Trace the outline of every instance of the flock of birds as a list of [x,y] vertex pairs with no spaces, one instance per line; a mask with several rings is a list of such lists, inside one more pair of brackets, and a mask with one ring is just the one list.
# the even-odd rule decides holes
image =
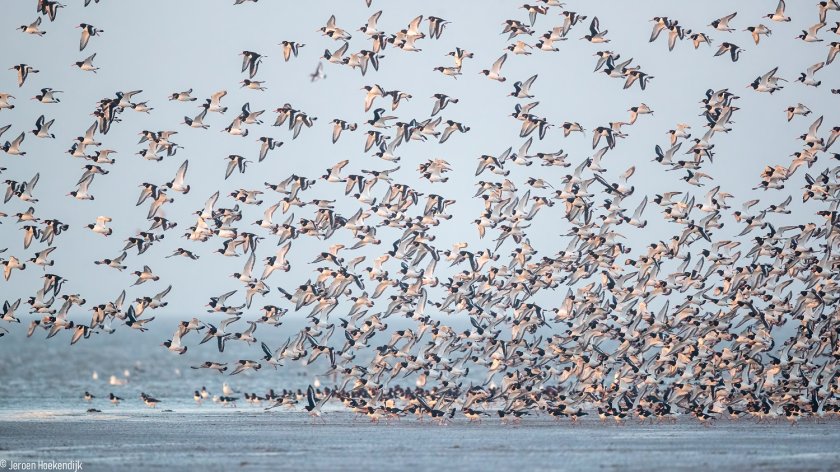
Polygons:
[[[500,83],[497,90],[518,100],[511,113],[523,142],[497,155],[477,156],[475,194],[484,207],[468,227],[489,244],[475,249],[462,242],[450,247],[436,246],[436,233],[466,229],[450,211],[457,202],[445,195],[451,164],[440,157],[419,164],[414,178],[399,172],[400,147],[432,140],[443,143],[475,127],[440,116],[449,106],[472,106],[442,92],[433,96],[429,117],[408,118],[392,115],[412,94],[371,84],[363,92],[366,123],[336,118],[331,121],[333,144],[349,133],[364,133],[366,162],[389,161],[381,170],[360,170],[349,160],[331,163],[322,176],[289,175],[265,183],[264,189],[231,189],[210,195],[189,222],[168,220],[165,211],[191,189],[189,160],[184,160],[172,180],[141,183],[137,205],[148,205],[146,231],[115,235],[110,216],[101,216],[85,228],[100,237],[126,237],[125,247],[114,258],[91,261],[103,270],[135,270],[133,287],[160,280],[143,256],[161,251],[165,235],[177,227],[187,243],[171,250],[172,263],[187,265],[200,257],[241,257],[245,264],[226,292],[207,301],[205,314],[178,323],[162,347],[177,356],[200,344],[211,343],[219,357],[192,366],[226,375],[273,370],[296,363],[334,383],[334,387],[247,394],[245,400],[268,408],[301,406],[316,418],[328,402],[376,421],[412,416],[444,423],[459,415],[476,422],[489,415],[512,423],[532,414],[577,420],[588,413],[621,423],[627,418],[666,421],[689,417],[707,425],[719,417],[796,420],[803,416],[819,420],[840,415],[839,204],[840,155],[831,153],[840,127],[828,128],[801,102],[785,110],[789,122],[803,130],[790,162],[766,166],[754,186],[768,196],[731,208],[734,197],[704,172],[718,155],[714,137],[733,130],[739,96],[728,89],[710,90],[701,98],[700,123],[677,123],[648,156],[667,170],[683,174],[684,188],[649,196],[632,184],[635,165],[613,180],[607,178],[605,157],[623,144],[628,128],[655,111],[643,102],[629,109],[630,118],[585,128],[577,122],[552,123],[536,111],[537,75],[507,84],[504,66],[508,56],[562,51],[564,40],[577,37],[593,44],[596,72],[643,89],[655,86],[654,76],[613,50],[599,50],[612,40],[597,16],[570,11],[558,0],[539,0],[514,8],[500,29],[510,43],[501,57],[480,57],[453,44],[453,64],[432,70],[456,80],[468,71]],[[72,292],[50,257],[69,225],[39,211],[39,175],[7,177],[4,205],[20,201],[21,211],[4,214],[3,245],[12,245],[8,225],[18,225],[24,241],[1,258],[5,281],[19,271],[44,270],[43,284],[28,300],[8,298],[0,314],[2,322],[29,324],[27,335],[74,344],[121,330],[147,331],[155,310],[166,306],[173,285],[130,300],[124,291],[112,301]],[[682,40],[738,62],[744,50],[735,43],[751,39],[757,46],[778,29],[802,28],[801,41],[820,44],[828,34],[840,35],[840,23],[823,31],[840,13],[836,0],[819,2],[812,18],[789,18],[783,0],[762,19],[732,13],[701,27],[666,17],[654,17],[650,43],[666,36],[669,50]],[[443,18],[418,16],[399,31],[381,31],[379,10],[356,32],[333,16],[318,30],[327,47],[310,80],[326,80],[330,67],[349,67],[367,76],[388,62],[385,53],[420,53],[424,41],[445,41],[452,24]],[[73,190],[62,197],[95,206],[96,180],[107,179],[115,151],[101,145],[124,112],[153,113],[141,90],[120,91],[93,104],[95,121],[68,144],[71,157],[86,161]],[[31,139],[55,139],[47,113],[62,97],[30,63],[11,66],[21,90],[41,90],[35,97],[45,110],[30,132],[17,120],[0,129],[0,135],[17,128],[2,147],[9,165],[26,158]],[[171,93],[169,101],[202,104],[199,115],[185,117],[182,126],[199,129],[217,128],[233,137],[246,137],[262,123],[265,110],[226,107],[224,89],[205,99],[189,90]],[[141,131],[139,158],[157,162],[178,153],[177,130]],[[546,135],[562,130],[564,136],[591,134],[592,156],[532,151]],[[275,110],[274,126],[288,128],[292,140],[322,121],[288,102]],[[22,34],[44,36],[66,6],[54,0],[37,0],[37,19],[20,27]],[[672,232],[652,234],[648,245],[634,249],[625,242],[625,227],[646,228],[654,209]],[[240,87],[263,91],[260,68],[267,55],[243,50]],[[790,84],[772,64],[747,86],[749,93],[779,93]],[[287,257],[301,238],[324,243],[307,267],[293,267]],[[290,311],[306,316],[305,328],[284,334],[285,343],[269,346],[261,332],[281,330]],[[530,231],[561,231],[565,249],[548,254],[531,245]],[[832,41],[826,57],[795,79],[805,86],[820,87],[816,74],[835,60],[840,42]],[[514,165],[569,169],[564,177],[508,178]],[[113,29],[81,23],[80,51],[94,46]],[[283,61],[314,57],[311,43],[282,41]],[[319,187],[339,188],[356,211],[339,213],[334,200],[319,198]],[[227,156],[224,177],[247,172],[253,160],[239,154]],[[799,225],[779,226],[775,218],[790,214],[794,196],[805,204]],[[231,343],[246,343],[254,356],[226,362],[223,351]],[[278,152],[283,141],[260,136],[259,162]],[[14,118],[15,96],[0,92],[0,120]],[[296,286],[269,286],[275,272],[291,272],[301,280]],[[242,220],[244,207],[264,208],[264,216],[256,222]],[[83,72],[96,73],[95,52],[74,65]],[[717,236],[724,224],[741,228],[737,238],[728,241]],[[209,113],[228,117],[228,127],[206,123]],[[233,391],[215,398],[227,406],[240,398]],[[152,408],[161,401],[143,392],[141,399]],[[453,329],[451,319],[470,323],[466,329]],[[209,399],[204,388],[194,394],[198,403]],[[487,69],[470,68],[471,61],[489,64]]]

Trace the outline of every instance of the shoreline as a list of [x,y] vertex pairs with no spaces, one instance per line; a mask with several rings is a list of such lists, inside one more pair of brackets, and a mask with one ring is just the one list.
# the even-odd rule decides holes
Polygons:
[[325,422],[312,423],[305,412],[266,412],[240,408],[236,411],[191,413],[163,412],[74,415],[9,420],[7,415],[0,416],[0,459],[19,461],[36,460],[81,460],[85,470],[104,470],[119,466],[130,470],[168,469],[189,466],[221,471],[237,466],[248,469],[369,470],[388,470],[407,466],[417,470],[474,468],[479,463],[489,470],[524,468],[528,470],[588,470],[610,468],[641,470],[665,467],[669,470],[707,468],[781,470],[836,470],[840,465],[840,431],[835,420],[824,423],[803,422],[794,428],[785,424],[756,424],[752,421],[722,422],[707,428],[694,421],[657,425],[630,423],[625,426],[603,425],[596,419],[585,419],[576,426],[543,418],[530,418],[517,425],[505,426],[494,420],[469,425],[463,418],[447,426],[407,419],[375,425],[365,420],[354,421],[348,412],[331,412],[324,415]]

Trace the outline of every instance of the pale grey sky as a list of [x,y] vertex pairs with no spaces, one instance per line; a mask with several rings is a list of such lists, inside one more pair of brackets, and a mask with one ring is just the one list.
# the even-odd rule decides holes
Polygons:
[[[194,221],[192,215],[216,189],[221,191],[220,206],[229,207],[236,202],[223,196],[238,188],[265,190],[262,182],[278,182],[293,173],[315,178],[341,159],[351,159],[345,173],[392,168],[392,164],[363,153],[366,125],[330,144],[332,118],[362,123],[372,117],[363,111],[364,85],[380,84],[386,90],[400,89],[414,96],[394,113],[403,121],[429,118],[434,92],[460,98],[440,114],[470,126],[470,133],[453,135],[446,144],[412,142],[398,149],[402,159],[394,180],[457,200],[449,210],[455,217],[434,230],[437,248],[446,249],[455,241],[468,241],[473,251],[494,246],[495,233],[481,241],[473,224],[483,205],[473,197],[477,156],[520,147],[519,123],[509,116],[518,100],[507,96],[516,81],[540,74],[532,91],[541,105],[534,111],[556,125],[566,121],[579,121],[588,132],[564,138],[556,126],[531,152],[567,151],[571,169],[511,166],[510,178],[524,191],[527,177],[543,177],[558,186],[562,177],[591,154],[591,129],[629,118],[628,108],[644,102],[656,112],[623,129],[630,135],[605,157],[606,178],[611,181],[633,164],[636,193],[624,204],[631,212],[642,198],[671,190],[689,190],[700,200],[714,184],[735,195],[732,212],[749,199],[762,197],[764,206],[794,195],[793,216],[774,218],[781,223],[815,221],[819,203],[800,204],[803,169],[782,193],[753,191],[764,165],[790,164],[790,154],[802,148],[796,139],[818,115],[825,115],[824,132],[840,123],[839,97],[828,92],[840,86],[834,63],[817,74],[825,83],[817,89],[794,82],[799,73],[826,57],[828,43],[839,38],[824,28],[825,42],[808,44],[793,38],[817,20],[815,2],[788,2],[789,24],[774,23],[761,17],[775,9],[776,2],[568,1],[565,8],[590,16],[557,45],[559,52],[534,51],[532,56],[510,56],[502,71],[509,80],[501,85],[477,74],[500,56],[509,42],[501,32],[504,19],[528,20],[518,1],[466,1],[383,2],[366,9],[363,1],[260,2],[235,7],[230,0],[106,0],[83,9],[81,0],[67,0],[55,22],[43,21],[44,38],[25,34],[15,29],[36,19],[35,0],[5,2],[0,17],[0,91],[16,95],[15,110],[0,110],[0,126],[12,124],[2,141],[32,129],[39,114],[55,120],[55,140],[25,137],[25,157],[0,155],[3,179],[28,180],[39,171],[37,217],[58,218],[72,227],[56,239],[55,266],[47,270],[69,279],[63,293],[79,293],[95,305],[112,299],[135,280],[130,272],[148,264],[162,280],[128,289],[128,299],[155,293],[173,284],[165,312],[188,316],[201,313],[208,298],[242,286],[228,275],[241,270],[246,258],[226,258],[211,252],[221,247],[220,238],[201,245],[179,237]],[[386,48],[379,72],[370,70],[365,78],[356,70],[325,63],[326,79],[312,84],[308,79],[325,49],[335,50],[340,44],[315,32],[334,12],[338,25],[352,32],[350,52],[371,46],[358,30],[377,9],[384,9],[379,28],[389,33],[405,27],[418,14],[451,20],[440,40],[418,40],[419,53]],[[655,145],[667,145],[666,131],[681,121],[692,125],[694,136],[702,136],[704,123],[699,102],[708,88],[728,88],[739,96],[732,133],[715,135],[715,162],[703,167],[716,180],[699,189],[686,186],[677,173],[651,162]],[[96,201],[78,201],[67,197],[88,162],[72,158],[65,152],[92,122],[95,103],[117,91],[144,90],[134,101],[147,101],[154,110],[149,116],[126,110],[107,136],[98,136],[104,147],[119,151],[108,176],[97,176],[91,188]],[[179,225],[142,257],[129,251],[128,271],[121,273],[92,264],[94,260],[118,256],[126,238],[146,228],[147,205],[135,207],[140,182],[165,183],[185,159],[189,159],[189,195],[176,194],[165,215]],[[254,303],[253,314],[263,305],[280,303],[275,287],[293,288],[311,277],[313,255],[334,243],[352,243],[345,230],[328,241],[298,238],[290,255],[293,271],[270,277],[271,295]],[[622,81],[592,73],[596,50],[611,49],[655,77],[647,89],[622,90]],[[527,231],[540,256],[551,256],[567,246],[569,226],[558,207],[543,210]],[[688,39],[668,53],[665,37],[648,44],[652,16],[676,18],[687,28],[708,33],[716,43],[695,50]],[[138,157],[138,131],[178,130],[173,140],[183,147],[176,155],[154,163]],[[678,229],[663,222],[659,208],[650,203],[645,215],[651,224],[643,230],[621,226],[635,254],[649,242],[671,237]],[[288,102],[320,120],[294,141],[286,128],[273,128],[274,109]],[[0,285],[0,299],[27,298],[41,286],[42,268],[31,265]],[[3,255],[28,259],[47,246],[37,242],[24,251],[21,227],[11,217],[0,220],[0,248],[9,247]],[[220,89],[228,90],[226,115],[208,114],[209,131],[192,129],[178,123],[199,113],[198,103]],[[255,110],[266,109],[263,126],[251,126],[249,137],[239,138],[220,133],[245,101]],[[267,92],[239,89],[242,49],[267,55],[256,79],[266,81]],[[359,205],[341,196],[342,185],[320,181],[301,198],[338,198],[337,210],[349,218]],[[434,157],[446,159],[454,169],[447,184],[418,181],[417,165]],[[745,88],[753,79],[776,66],[789,84],[772,96]],[[446,54],[458,46],[474,52],[457,81],[431,70],[453,64]],[[241,230],[263,233],[250,223],[281,196],[267,191],[263,207],[245,206]],[[601,46],[579,40],[596,14],[612,42]],[[245,173],[223,180],[226,155],[241,154],[254,162]],[[261,163],[256,163],[260,136],[271,136],[286,143]],[[721,40],[735,43],[745,50],[737,64],[713,54]],[[111,216],[114,234],[106,239],[84,228],[99,215]],[[45,86],[64,91],[61,104],[45,105],[29,99]],[[358,252],[372,257],[387,250],[402,231],[379,228],[383,245]],[[538,35],[562,23],[561,8],[553,8],[534,25]],[[78,48],[81,21],[105,30],[80,53]],[[737,8],[733,33],[713,31],[707,24]],[[813,109],[813,116],[787,123],[783,109],[800,102]],[[19,89],[11,66],[24,62],[40,70]],[[764,23],[774,31],[756,47],[744,27]],[[283,63],[281,40],[305,42],[298,57]],[[83,72],[69,65],[95,52],[98,74]],[[741,230],[727,213],[717,239],[728,239]],[[192,88],[195,103],[169,102],[168,94]],[[163,258],[178,246],[193,250],[202,259]],[[271,237],[258,246],[258,264],[276,249]],[[0,209],[11,216],[29,205],[15,198]],[[309,207],[294,211],[297,219],[313,214]],[[437,276],[445,278],[452,270],[440,265]],[[815,174],[827,165],[824,157],[810,173]],[[500,249],[504,256],[515,247],[510,241]],[[829,25],[840,19],[840,14],[830,12]],[[564,288],[547,305],[558,305]],[[479,178],[500,180],[486,173]]]

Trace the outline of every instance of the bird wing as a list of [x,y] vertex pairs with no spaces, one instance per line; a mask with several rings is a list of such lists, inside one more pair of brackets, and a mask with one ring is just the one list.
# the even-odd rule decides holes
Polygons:
[[[154,299],[159,301],[163,299],[171,290],[173,285],[169,285],[168,287],[161,292],[157,294],[153,297]],[[124,257],[125,253],[123,253]]]
[[633,218],[638,220],[641,216],[647,204],[648,200],[647,196],[645,196],[641,203],[639,205],[634,212],[633,217]]
[[229,178],[232,174],[235,169],[236,169],[237,165],[236,159],[229,159],[229,161],[226,168],[225,175],[225,179]]
[[823,68],[825,64],[825,62],[820,62],[813,65],[807,69],[808,74],[809,76],[813,76],[816,72]]
[[237,321],[242,317],[238,316],[233,316],[235,317],[228,318],[222,321],[221,320],[220,327],[221,331],[226,331],[228,325]]
[[223,97],[227,94],[227,90],[221,90],[211,95],[211,104],[218,105]]
[[218,304],[222,305],[225,303],[226,299],[236,293],[236,290],[234,290],[226,293],[218,297]]
[[291,241],[289,241],[277,251],[276,255],[278,259],[285,259],[286,255],[290,249],[291,245]]
[[414,34],[419,33],[420,22],[421,23],[423,19],[423,15],[419,15],[411,21],[408,27],[408,30],[410,34]]
[[87,130],[85,133],[85,139],[88,140],[92,140],[94,136],[97,129],[98,125],[95,121]]
[[675,46],[677,37],[678,37],[678,34],[676,29],[669,31],[668,41],[668,45],[669,51],[673,50]]
[[332,56],[343,57],[344,55],[347,51],[349,47],[349,43],[348,42],[344,42],[344,44],[335,51],[332,55]]
[[656,40],[660,34],[663,29],[665,29],[665,26],[659,23],[655,24],[652,30],[649,40],[649,42],[652,42]]
[[815,121],[809,128],[808,134],[815,137],[823,121],[823,116],[818,117]]
[[508,147],[496,160],[500,163],[504,163],[512,152],[512,147]]
[[[317,405],[317,409],[321,409],[330,399],[332,396],[333,391],[331,389],[330,392],[326,395],[319,401]],[[332,350],[331,353],[333,352]]]
[[522,86],[522,87],[526,92],[531,87],[539,75],[535,74],[524,82]]
[[255,252],[252,251],[251,254],[246,262],[245,267],[244,265],[242,276],[246,278],[250,278],[255,262]]
[[175,182],[176,184],[181,185],[184,183],[185,176],[188,169],[188,160],[185,160],[179,168],[177,172],[176,171]]
[[443,144],[456,129],[456,126],[447,126],[444,130],[442,134],[439,142]]
[[382,14],[382,10],[380,10],[370,16],[367,22],[367,29],[371,30],[375,30],[377,22]]
[[811,35],[816,36],[819,30],[826,26],[826,23],[822,22],[820,22],[811,26],[808,31]]
[[[341,123],[337,122],[334,125],[332,135],[332,142],[335,143],[339,138],[342,131],[342,127]],[[367,105],[367,99],[366,101],[366,107]]]
[[772,69],[766,73],[762,76],[761,77],[761,82],[765,82],[775,75],[778,69],[778,66]]
[[444,99],[439,98],[435,100],[432,112],[432,114],[430,115],[434,116],[438,114],[441,110],[444,102]]
[[79,44],[80,51],[85,49],[89,41],[91,35],[90,34],[87,27],[83,27],[82,30],[80,41],[80,46]]
[[507,54],[505,53],[498,59],[494,62],[491,68],[491,71],[497,74],[500,72],[501,68],[505,62],[507,58]]
[[94,177],[93,173],[80,182],[78,185],[79,185],[79,193],[85,194],[89,191],[88,190],[90,184],[94,178]]
[[31,193],[37,183],[38,183],[40,174],[36,173],[29,182],[26,188],[26,191]]
[[529,149],[532,143],[533,137],[530,137],[520,148],[518,152],[520,158],[524,158],[526,156]]
[[307,397],[308,409],[311,411],[315,410],[316,407],[315,396],[314,388],[310,385],[307,390]]

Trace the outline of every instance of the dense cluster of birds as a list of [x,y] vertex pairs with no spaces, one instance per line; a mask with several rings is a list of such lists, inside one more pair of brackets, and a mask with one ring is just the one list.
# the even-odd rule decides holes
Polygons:
[[[840,134],[800,102],[784,110],[792,126],[801,124],[800,148],[789,161],[767,165],[754,184],[768,196],[731,207],[735,195],[716,185],[706,169],[717,157],[716,136],[733,131],[739,96],[729,89],[708,90],[700,99],[701,122],[678,122],[648,156],[667,170],[682,174],[683,189],[647,196],[633,185],[634,165],[613,181],[606,176],[606,157],[628,137],[627,129],[655,111],[643,102],[629,109],[628,119],[584,127],[576,122],[553,123],[536,112],[537,75],[506,83],[504,66],[508,56],[558,52],[574,30],[585,30],[580,39],[593,44],[595,71],[643,90],[656,85],[655,77],[614,50],[594,50],[610,42],[608,30],[594,14],[570,11],[558,0],[537,0],[514,8],[500,29],[510,43],[501,57],[483,57],[454,46],[453,63],[430,71],[458,80],[474,60],[490,65],[470,72],[498,82],[498,91],[518,99],[512,114],[523,142],[498,154],[478,155],[474,198],[484,206],[468,226],[454,217],[445,184],[454,165],[439,157],[419,164],[416,171],[436,192],[418,190],[416,176],[399,173],[400,147],[432,140],[443,143],[479,127],[439,116],[450,106],[472,106],[442,92],[433,96],[429,117],[407,119],[395,115],[401,103],[415,98],[408,92],[368,84],[358,98],[371,118],[364,122],[336,118],[331,121],[333,144],[346,134],[364,130],[366,155],[387,161],[382,169],[359,169],[349,160],[331,163],[322,176],[287,175],[266,183],[263,189],[230,189],[210,195],[189,222],[168,220],[164,211],[191,190],[189,160],[184,160],[170,181],[142,182],[136,205],[148,205],[146,231],[116,236],[107,215],[83,227],[101,237],[125,237],[126,244],[116,257],[93,261],[102,270],[133,271],[133,287],[161,280],[143,256],[160,251],[174,228],[187,243],[165,252],[185,265],[201,257],[241,257],[245,264],[228,291],[206,301],[206,314],[179,322],[161,348],[178,355],[199,344],[211,343],[219,357],[191,366],[228,375],[260,371],[263,375],[297,362],[335,386],[244,395],[247,401],[267,408],[303,406],[314,417],[328,401],[375,421],[410,416],[445,422],[461,414],[473,422],[490,415],[511,423],[531,414],[576,420],[587,413],[620,422],[627,418],[667,421],[683,416],[707,423],[721,417],[768,419],[826,418],[840,413],[840,290],[839,155],[830,153]],[[29,299],[6,296],[0,320],[29,325],[27,336],[44,336],[73,344],[120,330],[145,331],[178,283],[170,280],[143,297],[106,300],[71,292],[50,256],[69,225],[39,212],[39,174],[5,178],[4,205],[21,201],[21,211],[0,216],[23,233],[23,244],[1,257],[5,281],[19,271],[44,269],[43,283]],[[649,42],[666,36],[669,51],[685,40],[737,62],[746,51],[734,43],[752,40],[757,46],[776,29],[800,30],[799,41],[819,44],[827,34],[840,34],[838,26],[824,30],[840,13],[836,0],[820,1],[812,19],[788,17],[784,0],[764,18],[745,18],[736,12],[690,29],[675,18],[655,17]],[[449,20],[419,15],[398,31],[381,31],[379,10],[356,32],[333,15],[318,30],[326,47],[310,80],[326,80],[331,67],[348,67],[370,76],[387,64],[386,51],[421,53],[423,41],[446,41]],[[86,162],[73,190],[62,197],[95,206],[96,181],[107,178],[115,151],[101,144],[123,113],[153,113],[140,89],[111,94],[93,105],[94,122],[69,144],[68,154]],[[263,124],[265,110],[246,104],[228,109],[223,89],[205,99],[188,90],[172,92],[169,101],[201,104],[199,115],[185,117],[181,126],[216,130],[243,138]],[[745,87],[748,93],[778,93],[794,85],[820,87],[816,74],[834,62],[840,42],[832,41],[826,58],[788,82],[772,64]],[[0,135],[18,127],[2,147],[8,163],[27,158],[27,139],[56,139],[46,112],[29,132],[18,120],[0,129]],[[563,152],[532,152],[547,134],[562,130],[564,136],[592,134],[592,156],[574,158]],[[178,154],[177,130],[141,131],[139,158],[157,162]],[[274,126],[288,128],[291,140],[324,121],[288,103],[275,109]],[[54,0],[38,0],[36,21],[20,26],[22,34],[45,36],[66,6]],[[647,245],[635,249],[626,243],[625,227],[646,228],[654,206],[672,232],[652,234]],[[259,67],[269,56],[245,49],[242,53],[242,88],[265,90]],[[436,246],[436,233],[468,227],[489,244],[481,248]],[[279,345],[267,345],[260,332],[282,329],[289,311],[305,315],[306,325]],[[565,249],[547,254],[531,244],[528,232],[561,230]],[[324,244],[307,267],[293,267],[288,257],[301,238]],[[319,57],[301,38],[280,43],[284,62]],[[514,181],[512,166],[570,169],[557,181],[545,175]],[[79,50],[91,48],[116,29],[82,23]],[[12,65],[22,91],[45,78],[33,64]],[[224,180],[254,164],[247,152],[225,157]],[[325,186],[340,189],[355,211],[341,212],[317,191]],[[246,343],[254,356],[233,361],[222,357],[229,343]],[[804,202],[798,225],[779,225],[776,218],[790,214],[793,197]],[[257,161],[263,161],[284,144],[279,139],[262,136]],[[61,91],[45,87],[33,98],[48,108],[60,104]],[[14,118],[14,95],[0,92],[0,119]],[[270,286],[274,272],[290,272],[301,281],[293,286]],[[83,72],[96,73],[95,53],[74,64]],[[724,223],[741,229],[732,241],[717,236]],[[257,222],[242,219],[248,205],[265,209]],[[235,406],[238,393],[230,391],[215,399]],[[227,127],[208,123],[209,113],[227,117]],[[141,399],[152,408],[160,401],[143,392]],[[210,399],[205,389],[194,394],[198,403]],[[7,224],[2,245],[13,245]]]

